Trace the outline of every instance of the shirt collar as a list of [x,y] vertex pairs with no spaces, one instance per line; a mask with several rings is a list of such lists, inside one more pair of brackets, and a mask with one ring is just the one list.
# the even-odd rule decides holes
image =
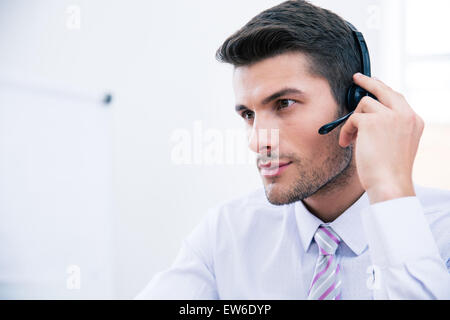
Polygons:
[[294,207],[297,225],[301,241],[305,251],[308,251],[310,244],[317,229],[321,224],[330,226],[339,235],[341,239],[356,255],[360,255],[367,246],[367,240],[366,240],[360,214],[362,209],[370,205],[370,202],[366,191],[362,196],[336,219],[330,223],[325,223],[308,211],[302,201],[295,202]]

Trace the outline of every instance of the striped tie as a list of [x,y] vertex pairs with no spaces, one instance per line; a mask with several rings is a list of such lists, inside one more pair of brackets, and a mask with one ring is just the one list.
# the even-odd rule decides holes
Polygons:
[[341,281],[339,275],[339,271],[340,267],[336,260],[334,254],[341,240],[337,234],[329,227],[325,226],[320,226],[315,233],[314,238],[319,248],[319,256],[317,261],[313,278],[308,295],[308,300],[337,300],[341,299]]

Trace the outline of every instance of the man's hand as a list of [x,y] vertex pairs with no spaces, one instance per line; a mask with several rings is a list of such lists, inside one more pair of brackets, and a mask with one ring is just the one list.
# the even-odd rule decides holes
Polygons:
[[341,128],[339,143],[340,147],[345,147],[354,142],[357,170],[361,184],[368,194],[371,204],[388,200],[415,195],[412,177],[413,164],[424,127],[424,122],[412,109],[402,95],[396,92],[379,80],[374,79],[361,74],[357,74],[353,77],[355,83],[377,97],[378,101],[367,96],[362,99],[352,115]]

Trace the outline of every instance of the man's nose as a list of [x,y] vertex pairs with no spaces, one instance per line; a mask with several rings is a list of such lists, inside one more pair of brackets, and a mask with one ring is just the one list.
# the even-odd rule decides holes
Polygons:
[[279,137],[279,129],[277,124],[269,118],[269,119],[261,117],[257,118],[255,117],[253,122],[253,126],[249,128],[248,137],[248,143],[250,150],[256,153],[270,156],[270,152],[272,152],[278,149]]

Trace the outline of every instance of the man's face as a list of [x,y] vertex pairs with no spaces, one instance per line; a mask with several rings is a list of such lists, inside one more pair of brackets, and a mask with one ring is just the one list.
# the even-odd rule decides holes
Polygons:
[[284,53],[249,66],[236,67],[233,77],[233,83],[236,101],[236,111],[244,118],[248,131],[250,149],[257,153],[257,165],[263,181],[267,198],[270,203],[277,205],[287,204],[307,198],[320,190],[329,190],[337,176],[341,174],[349,165],[352,159],[352,145],[344,149],[338,145],[340,127],[326,135],[319,135],[318,128],[338,118],[338,106],[332,95],[331,89],[326,79],[310,74],[309,63],[305,55],[299,53]]

